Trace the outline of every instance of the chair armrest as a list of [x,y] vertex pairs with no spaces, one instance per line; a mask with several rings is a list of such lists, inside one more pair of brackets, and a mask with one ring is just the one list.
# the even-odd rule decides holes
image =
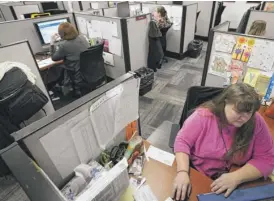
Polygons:
[[178,133],[180,129],[180,125],[178,124],[172,124],[171,130],[170,133],[169,146],[170,148],[174,148],[174,144],[177,134]]

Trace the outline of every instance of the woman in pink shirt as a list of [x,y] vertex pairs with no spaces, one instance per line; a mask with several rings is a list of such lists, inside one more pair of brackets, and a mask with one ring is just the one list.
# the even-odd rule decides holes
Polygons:
[[[190,161],[197,170],[214,179],[214,181],[211,186],[213,192],[219,194],[225,192],[226,197],[240,184],[244,182],[255,180],[261,177],[267,177],[272,171],[274,167],[274,154],[273,141],[266,124],[261,116],[256,112],[260,106],[260,99],[258,95],[251,86],[244,84],[234,84],[225,89],[222,93],[212,100],[205,103],[198,107],[192,115],[186,120],[175,141],[175,149],[177,165],[177,175],[174,181],[174,190],[173,195],[176,200],[184,200],[186,196],[190,196],[191,186],[189,176],[189,171]],[[228,173],[232,165],[240,165],[242,167],[236,171]]]

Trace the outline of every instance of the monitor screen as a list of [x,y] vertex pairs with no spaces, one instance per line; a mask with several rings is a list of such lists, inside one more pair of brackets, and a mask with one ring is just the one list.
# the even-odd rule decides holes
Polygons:
[[58,9],[58,5],[57,2],[41,2],[42,7],[44,11],[50,10],[53,9]]
[[36,23],[35,24],[37,30],[41,41],[43,45],[48,44],[50,43],[51,37],[54,33],[58,33],[58,28],[61,23],[65,22],[69,22],[69,19],[67,18],[62,18],[64,19],[59,19],[48,21],[47,21]]

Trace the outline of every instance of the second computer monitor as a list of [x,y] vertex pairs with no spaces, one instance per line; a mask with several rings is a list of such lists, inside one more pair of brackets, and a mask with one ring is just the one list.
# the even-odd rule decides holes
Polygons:
[[69,20],[68,18],[64,18],[62,19],[58,19],[47,21],[42,22],[34,23],[35,26],[42,44],[42,45],[46,45],[50,43],[51,37],[54,33],[58,33],[58,28],[61,23],[65,22],[69,22]]

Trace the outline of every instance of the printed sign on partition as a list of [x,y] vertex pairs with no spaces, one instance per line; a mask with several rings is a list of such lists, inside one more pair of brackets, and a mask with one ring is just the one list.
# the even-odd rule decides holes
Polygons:
[[241,36],[237,38],[237,42],[233,50],[232,57],[233,59],[238,60],[245,62],[248,62],[249,59],[255,42],[255,39],[251,38],[243,37]]

